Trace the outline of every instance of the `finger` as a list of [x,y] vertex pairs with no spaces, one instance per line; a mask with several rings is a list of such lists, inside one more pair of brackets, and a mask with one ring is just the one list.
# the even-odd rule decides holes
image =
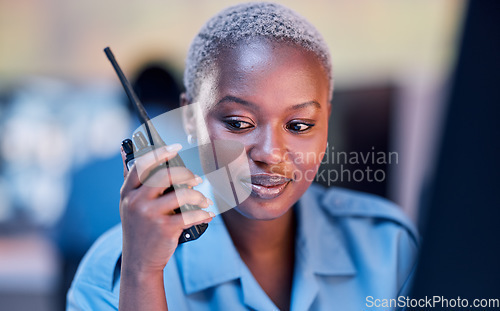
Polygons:
[[151,176],[146,179],[143,183],[147,186],[157,190],[152,190],[153,193],[162,194],[164,190],[168,188],[173,185],[185,185],[193,187],[199,184],[203,181],[200,177],[194,174],[188,169],[185,167],[171,167],[167,169],[165,166],[159,168],[152,171]]
[[121,190],[122,193],[126,193],[141,186],[142,184],[139,179],[137,173],[136,165],[134,163],[128,172],[125,176],[125,179],[123,184]]
[[206,208],[214,204],[211,200],[207,198],[200,192],[196,190],[187,188],[177,189],[174,191],[166,194],[154,201],[154,205],[155,213],[160,214],[169,214],[173,213],[173,211],[181,206],[188,204],[200,207],[201,208]]
[[195,187],[203,182],[202,178],[194,174],[188,169],[184,167],[173,167],[168,169],[164,168],[153,173],[152,177],[148,179],[146,186],[141,187],[143,184],[137,176],[136,166],[134,164],[126,177],[125,181],[122,187],[122,195],[132,190],[140,191],[141,195],[150,198],[156,198],[163,195],[166,189],[170,188],[172,184],[177,185],[185,185],[189,188]]
[[123,168],[123,173],[124,179],[125,179],[128,173],[128,171],[127,167],[125,163],[126,157],[125,150],[124,152],[123,147],[120,148],[121,153]]
[[138,175],[143,184],[150,174],[150,172],[161,164],[175,157],[177,153],[182,147],[180,144],[173,144],[171,145],[155,149],[137,158],[136,159],[135,164],[137,168]]
[[212,212],[207,212],[203,210],[190,210],[192,211],[187,211],[180,214],[170,216],[175,222],[181,225],[183,229],[189,228],[195,224],[205,223],[211,221],[215,214]]
[[[182,229],[186,229],[190,227],[191,226],[200,225],[198,224],[208,223],[212,221],[215,216],[215,213],[213,217],[212,215],[211,218],[202,220],[188,225],[185,225],[185,228]],[[210,211],[209,214],[210,216]]]
[[[144,155],[136,159],[130,170],[127,175],[123,186],[121,191],[129,191],[137,188],[141,186],[142,184],[140,176],[139,171],[141,171],[146,174],[150,172],[154,168],[164,161],[173,158],[177,154],[177,150],[179,150],[180,146],[179,144],[174,144],[166,147],[159,148]],[[146,167],[147,163],[151,163],[150,167]],[[155,163],[155,157],[157,160]]]

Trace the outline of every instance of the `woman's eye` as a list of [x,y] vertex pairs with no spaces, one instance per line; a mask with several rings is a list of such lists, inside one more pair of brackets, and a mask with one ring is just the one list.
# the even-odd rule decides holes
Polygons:
[[296,132],[304,132],[308,130],[314,126],[314,124],[305,123],[299,122],[292,122],[294,123],[290,123],[287,125],[287,129]]
[[247,129],[252,127],[253,125],[249,123],[244,121],[234,120],[229,120],[225,122],[231,127],[231,128],[239,130]]

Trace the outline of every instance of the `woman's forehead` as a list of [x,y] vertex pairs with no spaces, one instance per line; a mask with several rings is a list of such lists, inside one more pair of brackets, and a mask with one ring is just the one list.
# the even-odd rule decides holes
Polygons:
[[226,69],[229,67],[237,65],[239,69],[244,69],[249,67],[253,68],[259,65],[267,65],[280,64],[284,62],[297,61],[306,61],[322,68],[322,65],[317,56],[312,52],[308,51],[303,47],[293,43],[285,41],[279,41],[262,38],[251,38],[229,46],[220,46],[218,54],[215,63],[220,69]]
[[306,101],[314,100],[318,101],[327,100],[329,83],[327,74],[319,61],[314,54],[292,44],[263,41],[254,41],[246,44],[241,44],[235,47],[221,50],[211,77],[205,81],[214,83],[211,88],[219,99],[229,95],[248,98],[247,97],[278,100],[285,100],[289,98]]

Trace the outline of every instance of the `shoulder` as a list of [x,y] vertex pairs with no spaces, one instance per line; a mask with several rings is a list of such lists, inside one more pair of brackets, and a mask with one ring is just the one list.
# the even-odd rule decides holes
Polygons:
[[378,226],[385,225],[397,229],[406,231],[415,244],[419,244],[419,236],[414,224],[408,218],[399,206],[388,200],[379,196],[362,192],[335,187],[326,188],[317,184],[313,184],[308,191],[320,207],[321,211],[341,221],[361,222],[372,226],[375,230]]
[[[369,283],[374,279],[378,279],[377,284],[382,288],[392,288],[394,292],[404,293],[411,282],[413,272],[416,266],[416,262],[420,240],[416,228],[399,207],[393,203],[378,196],[340,188],[325,188],[319,185],[312,185],[306,194],[309,206],[308,211],[314,211],[317,226],[323,227],[321,236],[338,236],[359,277]],[[325,244],[335,242],[324,242],[322,247],[329,247]]]
[[109,310],[117,309],[118,305],[118,293],[114,291],[115,285],[115,271],[121,257],[122,245],[122,236],[121,223],[109,230],[99,238],[96,241],[83,258],[76,273],[67,297],[68,305],[68,310]]

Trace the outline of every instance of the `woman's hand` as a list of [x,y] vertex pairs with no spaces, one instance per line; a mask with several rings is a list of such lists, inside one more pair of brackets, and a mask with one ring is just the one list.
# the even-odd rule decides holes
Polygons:
[[[134,164],[128,173],[124,165],[125,180],[121,190],[120,211],[123,234],[122,269],[120,301],[120,310],[124,309],[147,310],[149,305],[152,310],[166,309],[163,281],[163,269],[173,254],[178,244],[178,240],[183,230],[193,225],[211,221],[214,214],[201,210],[188,211],[181,214],[175,214],[174,210],[180,206],[187,204],[197,205],[201,208],[207,208],[212,202],[202,194],[191,188],[201,182],[201,178],[196,176],[185,167],[173,167],[152,172],[156,168],[167,160],[172,159],[180,149],[180,145],[175,145],[159,148],[136,159]],[[180,189],[163,194],[171,185],[187,185],[188,187]]]

